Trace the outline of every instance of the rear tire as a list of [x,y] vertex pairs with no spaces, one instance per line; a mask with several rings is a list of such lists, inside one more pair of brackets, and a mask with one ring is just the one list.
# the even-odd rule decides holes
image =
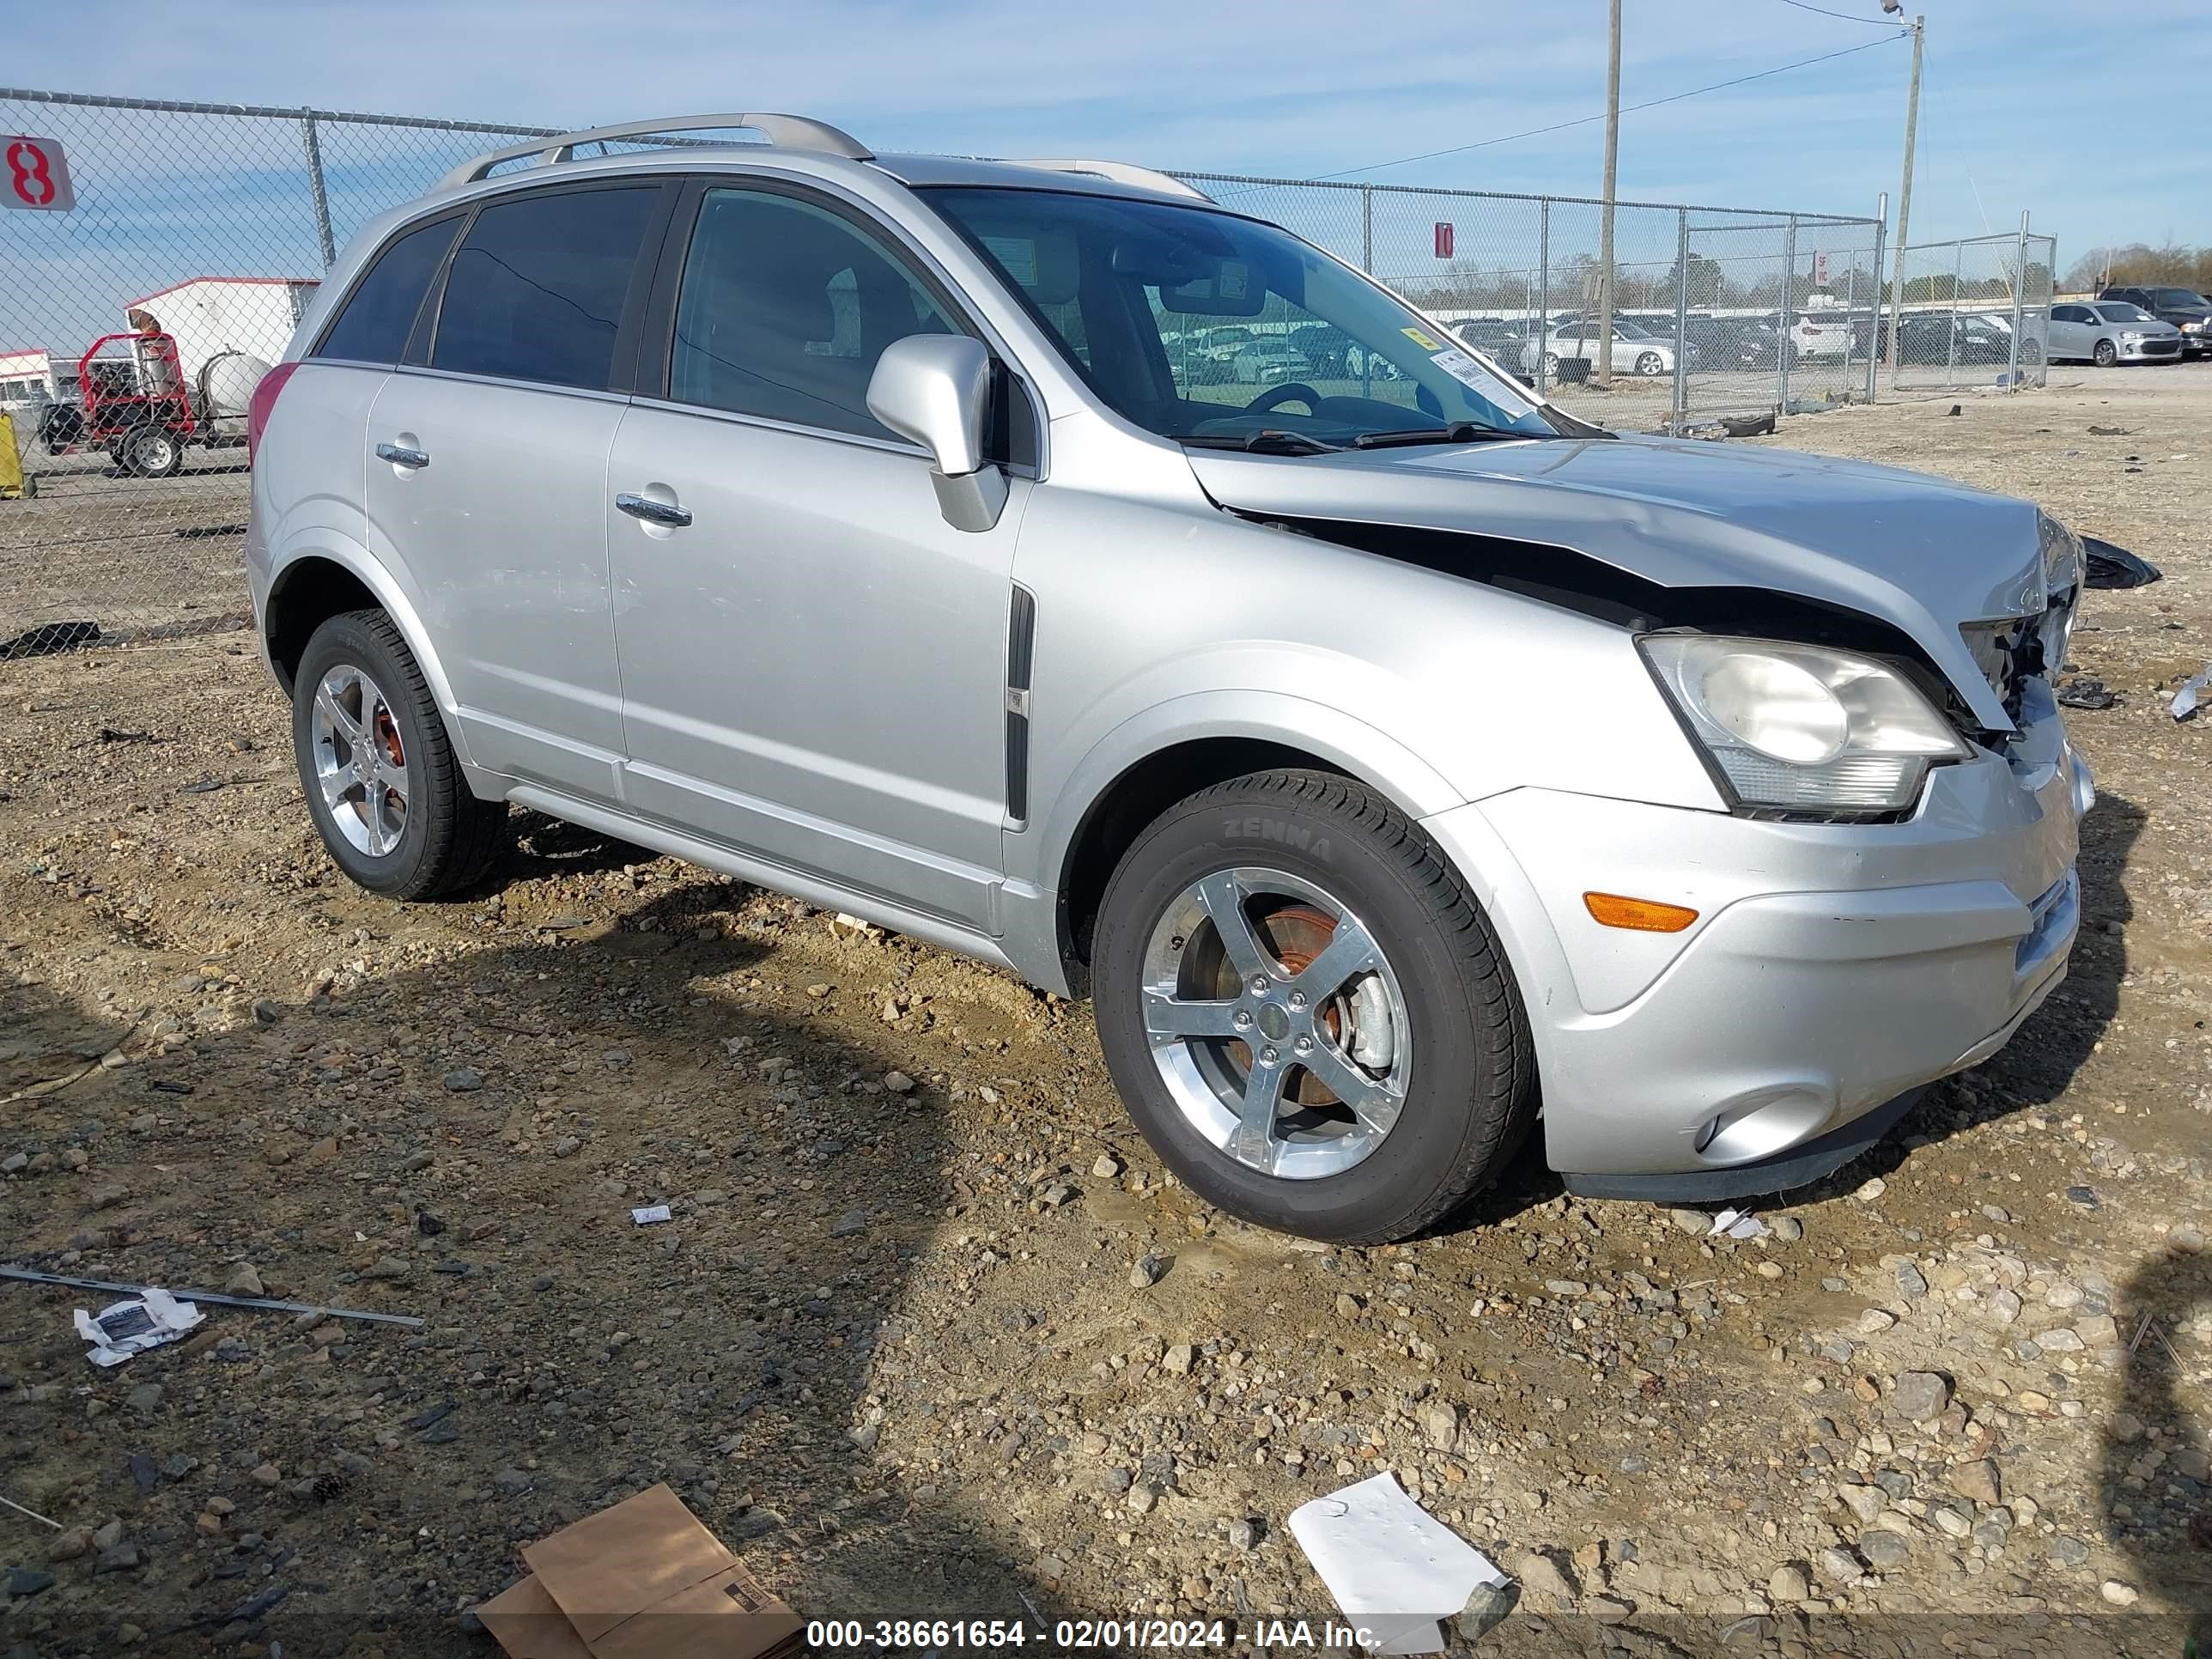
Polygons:
[[469,790],[436,704],[415,657],[390,617],[379,609],[331,617],[315,630],[302,654],[294,684],[295,757],[311,817],[331,856],[350,879],[368,890],[401,900],[425,899],[470,887],[483,877],[504,846],[509,818],[506,803],[481,801]]
[[[1527,1013],[1488,921],[1434,842],[1391,805],[1353,781],[1324,773],[1285,769],[1242,777],[1196,793],[1154,822],[1125,854],[1104,895],[1092,958],[1096,1014],[1106,1061],[1133,1119],[1165,1163],[1204,1200],[1254,1224],[1318,1239],[1362,1243],[1401,1239],[1431,1228],[1499,1175],[1536,1115],[1536,1074]],[[1243,969],[1214,915],[1241,916],[1250,936]],[[1375,947],[1372,957],[1328,952],[1364,935]],[[1251,1088],[1267,1054],[1273,1098]],[[1204,1036],[1165,1036],[1188,1018],[1206,1025]]]

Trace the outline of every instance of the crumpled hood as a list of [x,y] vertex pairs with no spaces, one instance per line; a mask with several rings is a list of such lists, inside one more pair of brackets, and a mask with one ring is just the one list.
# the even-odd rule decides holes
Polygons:
[[1199,482],[1218,504],[1248,514],[1437,529],[1565,546],[1666,587],[1759,586],[1830,603],[1891,623],[1918,641],[1990,730],[2013,726],[1958,630],[1966,623],[2039,614],[2045,606],[2039,514],[2034,505],[1905,471],[1791,452],[1682,439],[1540,440],[1285,458],[1200,449],[1186,451]]

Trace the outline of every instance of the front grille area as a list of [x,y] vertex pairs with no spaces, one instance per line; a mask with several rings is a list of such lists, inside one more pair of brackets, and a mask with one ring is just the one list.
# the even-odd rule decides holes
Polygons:
[[2015,722],[2020,719],[2024,690],[2028,682],[2061,668],[2075,593],[2069,590],[2034,617],[1969,625],[1960,632],[1990,689]]

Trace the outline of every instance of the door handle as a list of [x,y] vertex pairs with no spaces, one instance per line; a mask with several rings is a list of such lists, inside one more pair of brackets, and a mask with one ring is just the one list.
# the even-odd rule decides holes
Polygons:
[[688,527],[693,523],[693,516],[690,509],[675,503],[665,502],[635,493],[625,492],[616,495],[614,501],[618,509],[647,523],[671,527]]
[[416,469],[426,468],[430,463],[430,458],[425,451],[388,442],[378,442],[374,451],[379,459],[395,465]]

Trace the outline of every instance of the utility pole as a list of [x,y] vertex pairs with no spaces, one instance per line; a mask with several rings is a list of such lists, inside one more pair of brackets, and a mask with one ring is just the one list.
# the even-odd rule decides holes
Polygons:
[[1607,95],[1601,225],[1600,326],[1597,383],[1601,388],[1611,388],[1614,298],[1614,224],[1619,128],[1622,9],[1621,0],[1610,0]]
[[1893,286],[1891,299],[1887,365],[1893,385],[1898,374],[1906,258],[1924,37],[1924,15],[1916,15],[1911,27],[1913,44]]

